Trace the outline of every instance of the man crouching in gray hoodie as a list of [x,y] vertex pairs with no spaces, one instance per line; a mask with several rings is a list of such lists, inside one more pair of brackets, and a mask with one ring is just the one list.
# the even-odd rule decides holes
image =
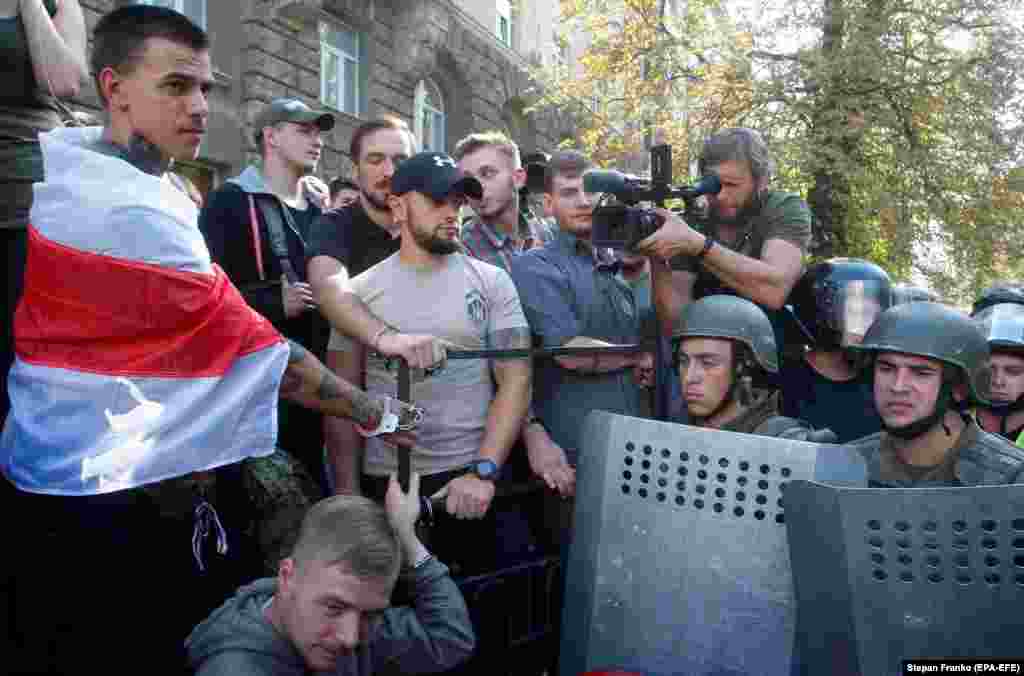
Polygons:
[[[305,517],[292,555],[281,562],[277,579],[261,579],[241,589],[194,630],[186,641],[189,665],[199,676],[304,675],[313,672],[330,672],[345,676],[368,675],[386,670],[404,674],[433,673],[452,668],[472,654],[475,639],[466,605],[446,566],[430,555],[413,530],[419,515],[419,476],[413,473],[407,495],[392,474],[384,509],[367,498],[340,495],[317,502]],[[413,607],[388,608],[400,570],[411,589]]]

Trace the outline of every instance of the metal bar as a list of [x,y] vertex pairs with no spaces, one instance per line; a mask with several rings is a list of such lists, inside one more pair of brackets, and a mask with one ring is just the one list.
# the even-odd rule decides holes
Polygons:
[[[403,492],[408,492],[411,472],[411,447],[399,445],[396,447],[398,460],[398,475],[400,486]],[[404,403],[411,403],[411,369],[404,359],[399,362],[397,393],[397,398]]]

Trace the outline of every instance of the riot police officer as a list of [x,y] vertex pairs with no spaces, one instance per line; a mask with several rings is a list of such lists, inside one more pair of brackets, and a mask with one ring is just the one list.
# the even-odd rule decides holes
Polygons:
[[948,486],[1016,483],[1023,478],[1024,451],[999,437],[985,432],[963,412],[970,399],[985,402],[989,350],[984,335],[969,317],[940,303],[913,302],[892,307],[877,318],[858,349],[866,356],[866,367],[871,369],[875,405],[882,420],[883,431],[849,443],[867,459],[870,486],[889,487]]
[[870,380],[865,373],[857,369],[849,347],[860,343],[875,319],[892,305],[892,285],[888,274],[879,266],[860,259],[836,258],[811,266],[797,283],[790,297],[790,311],[799,331],[786,331],[786,337],[798,346],[796,354],[784,356],[778,379],[782,395],[782,414],[807,421],[813,428],[833,430],[841,444],[879,431],[882,423],[873,405]]
[[988,342],[991,355],[988,362],[990,388],[987,405],[977,405],[975,418],[982,429],[1000,435],[1019,446],[1024,446],[1024,289],[1017,285],[1003,283],[987,289],[975,303],[972,315],[982,330]]
[[675,337],[674,361],[679,375],[684,399],[691,424],[729,431],[825,442],[834,441],[832,433],[813,432],[804,422],[779,416],[779,392],[754,387],[766,382],[769,375],[778,373],[778,355],[773,328],[765,312],[748,300],[729,295],[712,295],[686,306],[681,319],[683,329]]

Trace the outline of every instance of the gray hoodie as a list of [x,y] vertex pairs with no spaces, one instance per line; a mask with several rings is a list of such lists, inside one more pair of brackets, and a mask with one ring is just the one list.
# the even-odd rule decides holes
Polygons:
[[[469,657],[474,648],[475,639],[468,612],[461,593],[449,576],[447,567],[434,558],[415,570],[403,574],[403,580],[411,585],[414,607],[388,608],[371,640],[348,656],[339,659],[335,673],[341,676],[370,675],[384,670],[404,674],[433,673],[450,669]],[[244,587],[195,629],[186,641],[189,668],[196,670],[197,676],[304,676],[310,672],[300,654],[264,617],[263,609],[276,590],[277,580],[267,577]]]

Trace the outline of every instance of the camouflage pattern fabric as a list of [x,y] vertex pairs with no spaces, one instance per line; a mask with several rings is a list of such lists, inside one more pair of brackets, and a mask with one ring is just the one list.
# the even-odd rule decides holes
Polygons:
[[[302,463],[282,449],[277,449],[274,454],[261,458],[249,458],[242,463],[242,488],[250,503],[243,508],[230,511],[247,516],[243,523],[224,523],[227,530],[235,529],[258,545],[265,575],[276,575],[280,560],[290,554],[306,511],[323,496],[319,486]],[[194,473],[139,488],[156,504],[162,517],[176,520],[193,519],[196,507],[202,499],[209,501],[215,509],[225,509],[216,494],[216,474],[212,471]]]
[[249,522],[247,534],[255,539],[262,554],[265,573],[272,576],[277,574],[279,561],[290,554],[306,512],[312,505],[323,497],[319,486],[301,462],[283,450],[278,448],[271,456],[247,459],[243,465],[243,479],[244,489],[252,504],[252,518]]

